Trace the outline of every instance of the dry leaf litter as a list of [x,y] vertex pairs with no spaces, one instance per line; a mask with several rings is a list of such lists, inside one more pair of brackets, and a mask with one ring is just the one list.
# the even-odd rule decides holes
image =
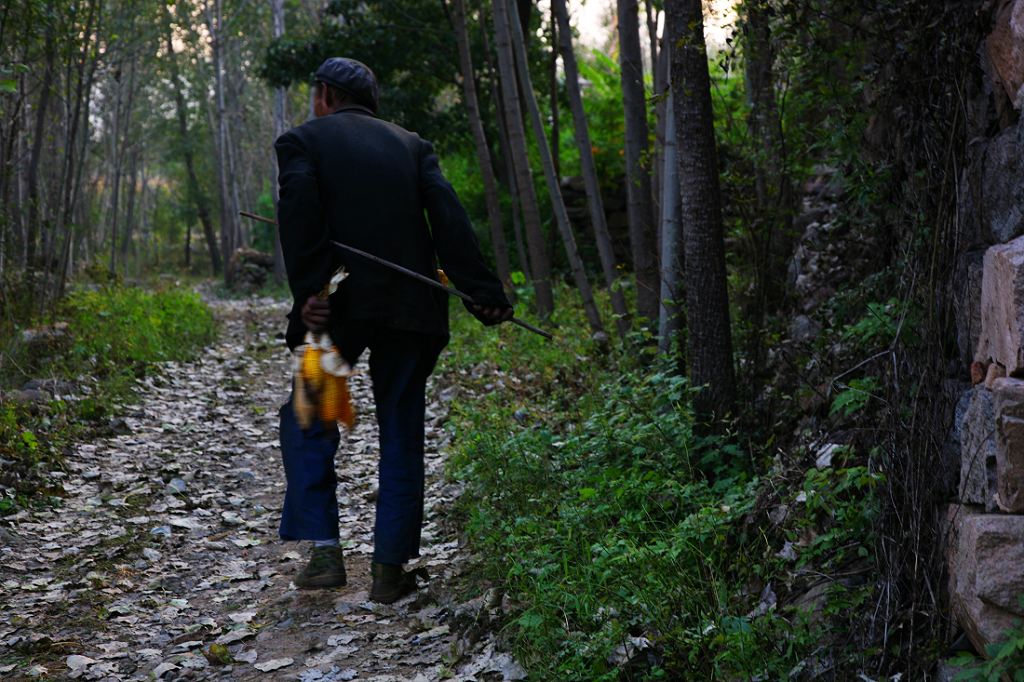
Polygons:
[[221,339],[196,362],[166,364],[160,373],[143,380],[138,405],[125,406],[121,434],[77,446],[66,456],[66,472],[50,472],[63,500],[53,509],[24,510],[0,520],[0,675],[3,679],[162,680],[249,679],[324,682],[347,680],[516,680],[526,678],[522,668],[496,644],[487,626],[500,616],[503,599],[493,591],[460,605],[445,591],[466,557],[454,530],[443,525],[444,509],[460,491],[442,477],[447,436],[442,426],[453,389],[429,391],[427,434],[428,494],[422,560],[433,578],[430,585],[389,607],[367,601],[377,467],[377,437],[369,379],[364,373],[350,380],[359,421],[352,432],[342,437],[338,465],[341,534],[350,584],[341,590],[297,591],[289,580],[306,562],[306,545],[278,541],[276,530],[285,486],[278,441],[278,409],[287,397],[291,360],[280,337],[287,306],[267,298],[242,301],[210,301],[222,323]]

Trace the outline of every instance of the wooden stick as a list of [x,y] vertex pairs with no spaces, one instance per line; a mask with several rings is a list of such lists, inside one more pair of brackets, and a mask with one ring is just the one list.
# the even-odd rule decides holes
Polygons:
[[[477,305],[471,297],[464,293],[421,274],[354,247],[336,241],[330,240],[334,245],[368,259],[378,264],[392,269],[415,279],[423,283],[441,290],[472,304]],[[553,335],[513,316],[509,321],[523,328],[538,334],[549,340],[553,339]]]
[[277,226],[277,222],[271,218],[267,218],[251,212],[242,210],[238,212],[241,216],[245,217],[262,222]]
[[[465,301],[477,305],[471,297],[464,293],[421,274],[389,261],[351,246],[331,240],[331,243],[338,247],[361,256],[378,264],[392,269],[415,279],[423,283],[441,290],[452,296],[457,297]],[[523,328],[540,335],[549,340],[554,338],[552,334],[513,316],[509,321]],[[240,211],[239,214],[245,217],[277,226],[277,221],[246,211]]]

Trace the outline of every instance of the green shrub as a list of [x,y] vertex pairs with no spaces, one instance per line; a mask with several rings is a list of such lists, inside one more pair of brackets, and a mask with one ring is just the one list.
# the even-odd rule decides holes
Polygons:
[[69,323],[72,344],[66,368],[72,372],[90,362],[143,363],[185,359],[196,349],[211,341],[216,331],[212,315],[194,292],[174,289],[153,293],[131,287],[105,287],[97,290],[82,290],[70,294],[61,308]]
[[[762,589],[773,584],[782,598],[797,574],[841,573],[870,556],[875,486],[882,478],[861,465],[848,447],[835,453],[833,468],[813,470],[789,481],[760,462],[766,459],[755,445],[740,446],[739,435],[695,436],[688,386],[667,360],[651,365],[641,344],[606,352],[592,346],[574,296],[562,289],[553,323],[557,339],[551,343],[508,325],[486,330],[460,311],[453,310],[453,343],[441,374],[469,394],[454,403],[451,425],[456,439],[450,474],[466,485],[461,510],[484,577],[505,588],[517,608],[507,627],[518,657],[536,679],[612,680],[620,677],[624,643],[643,636],[651,643],[650,658],[641,652],[631,668],[636,679],[781,679],[802,664],[822,642],[804,611],[760,599]],[[840,636],[870,588],[834,582],[816,618],[828,618]],[[765,520],[764,499],[776,499],[791,510],[777,527]],[[777,555],[785,541],[799,546],[799,560],[789,565]]]

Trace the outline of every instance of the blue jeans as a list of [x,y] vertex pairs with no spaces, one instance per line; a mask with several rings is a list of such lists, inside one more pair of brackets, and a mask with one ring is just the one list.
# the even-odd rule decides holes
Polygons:
[[[343,356],[353,365],[366,347],[370,349],[369,365],[379,429],[379,487],[376,505],[373,562],[398,565],[419,556],[420,536],[423,516],[425,385],[446,339],[365,324],[358,334],[336,340]],[[296,422],[290,399],[280,410],[280,438],[287,486],[279,534],[283,540],[316,540],[338,538],[338,514],[334,457],[340,440],[337,425],[325,425],[318,420],[308,429],[302,430]]]

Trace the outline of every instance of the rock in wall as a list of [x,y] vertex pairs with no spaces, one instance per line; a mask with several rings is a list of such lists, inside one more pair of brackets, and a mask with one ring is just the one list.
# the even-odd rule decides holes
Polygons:
[[1003,0],[999,7],[995,26],[985,43],[985,47],[994,69],[996,77],[1014,108],[1019,111],[1024,105],[1024,0]]
[[986,514],[973,507],[965,505],[951,505],[948,514],[950,532],[948,542],[949,572],[949,587],[953,614],[979,652],[985,652],[987,645],[999,640],[1015,618],[1021,618],[1024,614],[1019,598],[1024,595],[1024,516],[1004,514]]

